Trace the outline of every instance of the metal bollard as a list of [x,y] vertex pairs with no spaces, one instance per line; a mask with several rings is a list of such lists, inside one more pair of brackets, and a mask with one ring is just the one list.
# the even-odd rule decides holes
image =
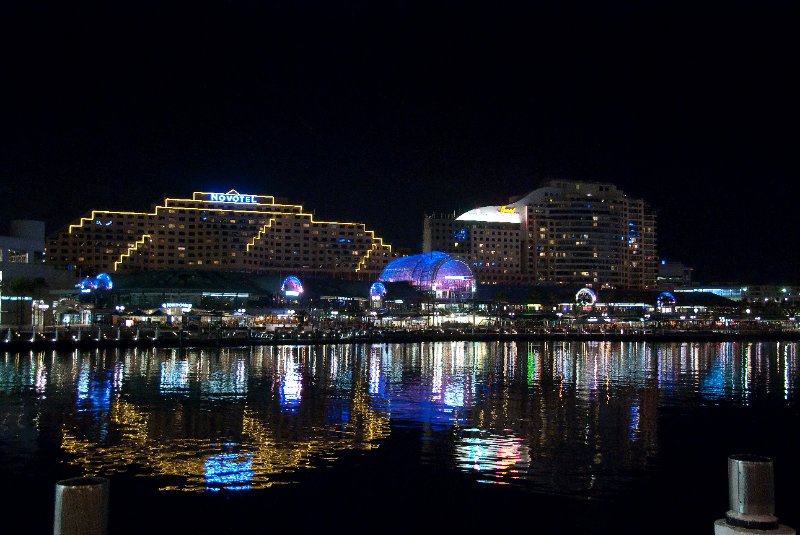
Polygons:
[[106,535],[108,522],[108,507],[109,479],[97,477],[77,477],[56,482],[55,509],[53,535]]
[[724,519],[715,521],[715,535],[754,533],[761,533],[773,535],[794,535],[794,530],[778,523],[778,519],[775,515],[774,471],[772,458],[755,455],[737,454],[728,457],[728,476],[729,508]]
[[730,524],[742,527],[752,527],[764,529],[772,529],[777,527],[777,519],[774,515],[774,476],[773,463],[770,458],[752,455],[732,455],[728,459],[729,510],[726,516]]

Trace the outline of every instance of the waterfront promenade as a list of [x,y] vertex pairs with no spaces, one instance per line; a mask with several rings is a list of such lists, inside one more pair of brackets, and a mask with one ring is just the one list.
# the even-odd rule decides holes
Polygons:
[[449,341],[582,341],[632,341],[675,342],[688,341],[705,342],[739,340],[775,340],[800,341],[800,330],[759,329],[630,329],[619,331],[606,331],[575,328],[548,329],[544,328],[528,329],[457,328],[393,329],[366,328],[269,331],[255,328],[226,328],[203,331],[156,328],[151,327],[131,329],[106,326],[86,326],[80,327],[51,329],[43,331],[5,329],[0,345],[4,351],[71,350],[75,349],[157,347],[169,348],[236,347],[255,345],[306,345],[340,343],[407,343]]

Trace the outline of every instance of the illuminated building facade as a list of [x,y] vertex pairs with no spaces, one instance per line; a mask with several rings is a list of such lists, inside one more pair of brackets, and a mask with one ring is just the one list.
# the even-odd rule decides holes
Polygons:
[[0,325],[11,326],[41,326],[48,325],[51,318],[46,312],[50,308],[49,295],[50,290],[65,290],[73,288],[77,279],[69,272],[53,268],[45,263],[45,222],[35,220],[11,220],[8,225],[9,235],[0,236]]
[[195,192],[190,199],[167,198],[150,212],[128,212],[95,210],[49,240],[47,252],[49,263],[62,267],[70,267],[85,274],[181,269],[238,271],[258,273],[280,273],[288,270],[299,275],[321,275],[337,277],[374,279],[393,257],[391,246],[386,244],[362,223],[318,221],[300,205],[280,204],[273,196],[240,194],[232,189],[227,193]]
[[608,288],[655,289],[658,268],[655,213],[644,200],[630,198],[612,184],[562,180],[551,180],[524,196],[513,198],[508,205],[483,207],[471,210],[459,216],[427,216],[424,221],[423,250],[442,250],[458,256],[472,266],[479,284],[526,283],[548,282]]
[[522,246],[523,228],[519,221],[476,221],[450,217],[429,216],[424,219],[423,236],[423,251],[437,250],[456,256],[467,262],[479,283],[490,284],[524,282],[526,278],[522,266]]
[[45,241],[44,222],[32,220],[13,220],[9,222],[10,236],[0,236],[0,264],[24,263],[22,264],[43,263],[45,259],[44,253]]

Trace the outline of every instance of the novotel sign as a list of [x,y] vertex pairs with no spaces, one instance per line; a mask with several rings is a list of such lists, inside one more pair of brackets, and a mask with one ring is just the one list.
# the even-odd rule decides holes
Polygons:
[[209,193],[209,200],[213,202],[240,203],[247,203],[254,204],[258,202],[255,195],[244,195],[236,193]]

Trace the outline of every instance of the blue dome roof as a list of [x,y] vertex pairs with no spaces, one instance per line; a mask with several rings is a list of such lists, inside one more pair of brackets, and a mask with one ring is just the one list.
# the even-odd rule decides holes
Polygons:
[[474,278],[471,270],[466,263],[443,252],[435,251],[399,258],[389,263],[384,269],[378,279],[382,282],[392,282],[409,281],[412,285],[429,290],[439,289],[456,290],[466,290],[471,291]]

